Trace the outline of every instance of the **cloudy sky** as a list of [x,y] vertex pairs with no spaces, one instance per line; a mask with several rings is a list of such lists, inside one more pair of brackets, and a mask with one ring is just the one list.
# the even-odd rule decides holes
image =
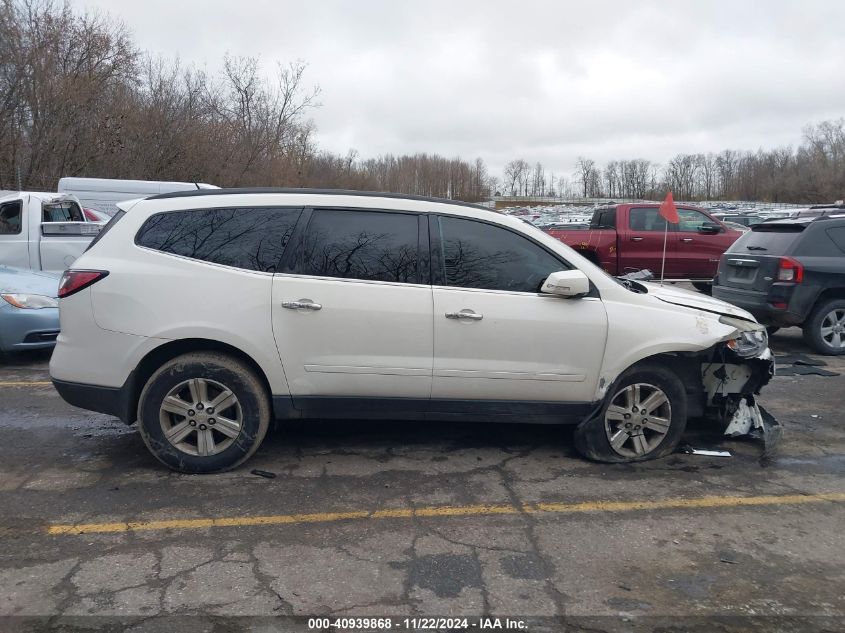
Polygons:
[[142,48],[215,70],[224,54],[259,56],[267,70],[278,61],[303,60],[308,63],[307,82],[320,85],[322,107],[313,112],[321,147],[343,154],[352,147],[362,156],[423,151],[485,159],[495,173],[511,158],[539,161],[558,174],[571,175],[576,157],[583,154],[600,162],[614,158],[646,158],[662,162],[676,153],[796,145],[805,124],[845,116],[845,3],[837,0],[686,2],[609,1],[441,0],[238,0],[72,0],[76,7],[107,12],[125,22]]

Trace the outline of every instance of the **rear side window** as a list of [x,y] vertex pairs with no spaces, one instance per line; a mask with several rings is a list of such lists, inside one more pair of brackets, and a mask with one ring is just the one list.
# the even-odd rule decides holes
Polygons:
[[441,216],[437,218],[440,231],[440,252],[435,260],[439,259],[443,268],[440,276],[445,277],[445,285],[458,287],[533,293],[538,293],[545,279],[552,273],[569,267],[544,249],[527,238],[504,228],[472,220]]
[[305,235],[292,264],[291,272],[304,275],[350,279],[407,283],[419,283],[419,224],[417,215],[401,213],[322,209],[314,211]]
[[831,240],[844,255],[845,253],[845,226],[828,229],[826,232]]
[[22,229],[21,215],[22,205],[21,201],[15,201],[0,205],[0,235],[9,235],[21,233]]
[[804,224],[790,224],[765,223],[754,225],[751,231],[746,232],[735,242],[731,246],[727,252],[734,253],[756,253],[770,255],[784,255],[790,250],[804,229]]
[[590,229],[614,229],[616,226],[616,208],[614,207],[598,209],[595,213],[590,224]]
[[145,222],[136,236],[136,243],[140,246],[204,261],[254,271],[275,272],[302,209],[266,208],[224,208],[167,212],[154,215]]
[[[631,208],[629,212],[629,223],[631,231],[655,231],[664,232],[666,229],[666,221],[659,213],[658,207],[650,207],[648,208]],[[673,230],[671,224],[668,230]]]

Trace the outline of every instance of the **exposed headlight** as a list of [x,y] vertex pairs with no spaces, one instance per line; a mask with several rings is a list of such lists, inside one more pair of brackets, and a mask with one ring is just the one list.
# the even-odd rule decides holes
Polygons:
[[54,308],[58,307],[58,302],[56,298],[42,295],[26,294],[14,293],[16,294],[0,294],[1,298],[14,307],[24,309],[31,309]]
[[768,335],[765,327],[757,323],[724,316],[718,320],[723,323],[735,327],[739,330],[739,335],[726,341],[726,345],[739,356],[743,358],[748,358],[755,357],[763,353],[768,346]]

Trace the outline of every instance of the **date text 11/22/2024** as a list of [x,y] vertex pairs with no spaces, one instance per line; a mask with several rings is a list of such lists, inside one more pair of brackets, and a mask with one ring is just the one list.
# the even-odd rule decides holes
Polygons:
[[450,618],[428,617],[410,618],[370,617],[350,617],[348,618],[308,618],[308,629],[316,631],[328,630],[347,631],[377,631],[394,629],[399,630],[421,631],[430,630],[436,631],[443,630],[502,630],[527,631],[527,623],[521,619],[490,617],[468,618]]

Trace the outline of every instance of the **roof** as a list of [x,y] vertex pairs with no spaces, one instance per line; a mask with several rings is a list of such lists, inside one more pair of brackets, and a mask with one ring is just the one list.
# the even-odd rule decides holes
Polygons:
[[17,199],[26,196],[30,196],[45,201],[62,200],[75,199],[72,194],[51,192],[21,191],[16,191],[0,190],[0,199]]
[[845,219],[845,212],[838,214],[834,214],[815,216],[808,216],[792,218],[779,218],[766,221],[762,223],[756,224],[751,227],[753,231],[767,231],[767,227],[778,226],[784,226],[803,225],[805,228],[811,224],[820,223],[826,223],[832,221]]
[[220,189],[206,189],[172,192],[149,196],[146,200],[156,200],[176,198],[185,198],[236,195],[253,194],[284,194],[352,196],[409,200],[429,202],[441,204],[449,204],[491,212],[489,207],[454,200],[431,197],[392,193],[351,190],[303,188],[222,188]]

